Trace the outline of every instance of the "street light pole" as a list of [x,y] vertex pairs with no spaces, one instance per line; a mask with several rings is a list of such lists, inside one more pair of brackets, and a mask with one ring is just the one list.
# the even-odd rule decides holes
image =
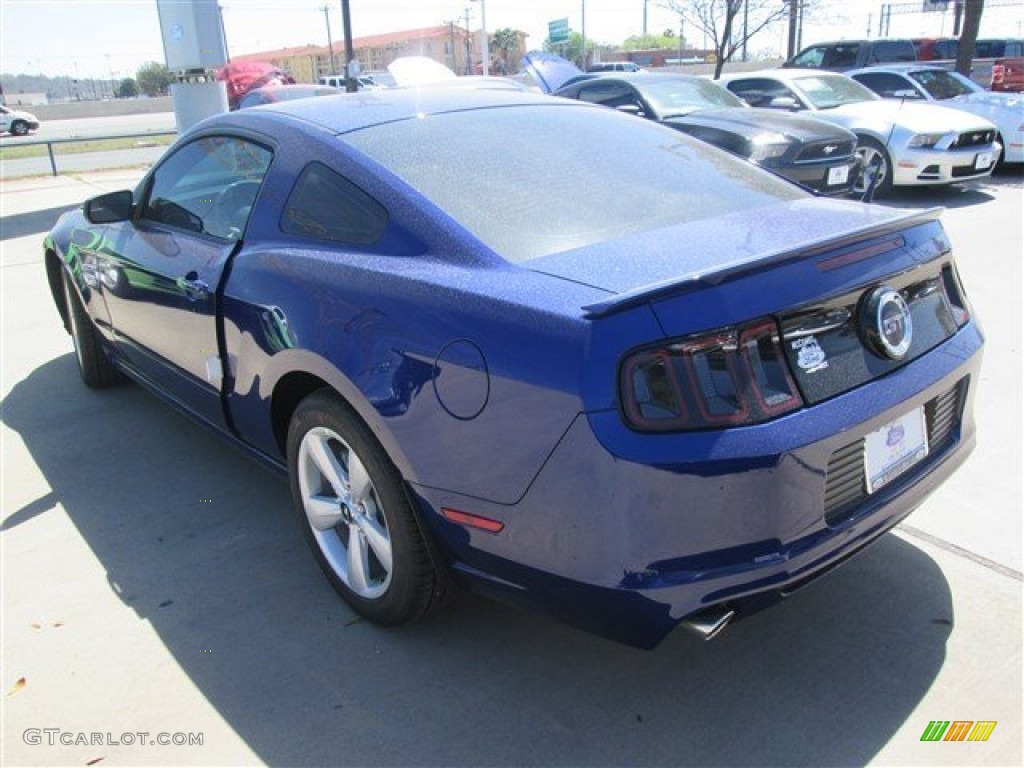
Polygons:
[[343,30],[345,53],[345,79],[347,92],[355,92],[357,88],[355,77],[353,76],[351,64],[354,59],[354,55],[351,28],[351,18],[349,0],[341,0],[341,4],[343,21]]

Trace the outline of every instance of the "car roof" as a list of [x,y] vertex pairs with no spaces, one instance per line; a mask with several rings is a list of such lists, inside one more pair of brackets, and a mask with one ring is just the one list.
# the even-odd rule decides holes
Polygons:
[[[313,99],[277,102],[258,110],[259,120],[291,117],[337,134],[345,133],[385,123],[450,112],[529,105],[540,106],[563,106],[574,104],[545,96],[508,89],[479,89],[460,87],[431,86],[420,88],[390,89],[345,93]],[[235,118],[223,115],[212,119],[233,122],[243,120],[244,112],[231,113]],[[204,127],[211,123],[204,121]]]
[[752,78],[768,78],[780,80],[795,80],[818,76],[844,77],[845,74],[826,70],[807,68],[779,68],[737,73],[722,76],[718,82],[722,83],[734,80]]
[[[671,72],[652,72],[608,71],[599,73],[585,73],[596,77],[587,77],[585,82],[596,82],[619,81],[638,84],[642,84],[646,82],[656,82],[660,80],[674,79],[694,81],[701,80],[714,81],[695,75]],[[582,84],[584,80],[573,81],[570,85]]]
[[860,73],[877,72],[883,72],[887,71],[904,73],[912,71],[926,70],[951,72],[952,71],[944,67],[926,62],[909,62],[905,63],[880,64],[859,68],[843,73],[847,76]]

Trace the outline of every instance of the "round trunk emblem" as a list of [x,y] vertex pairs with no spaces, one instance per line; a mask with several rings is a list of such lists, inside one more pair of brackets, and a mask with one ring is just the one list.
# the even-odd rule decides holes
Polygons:
[[861,329],[869,345],[876,353],[893,360],[900,360],[905,357],[911,345],[913,333],[913,327],[910,309],[901,294],[892,288],[883,286],[876,289],[867,296],[860,319]]

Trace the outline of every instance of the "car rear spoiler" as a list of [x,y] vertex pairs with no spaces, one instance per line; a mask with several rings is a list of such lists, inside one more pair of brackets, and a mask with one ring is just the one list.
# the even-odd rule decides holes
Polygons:
[[[634,289],[604,300],[583,306],[583,311],[588,318],[596,319],[672,295],[677,295],[742,277],[751,273],[793,261],[798,261],[856,244],[861,241],[893,235],[912,227],[939,220],[944,208],[936,207],[920,211],[908,211],[884,223],[855,228],[834,235],[825,240],[807,241],[782,250],[726,263],[710,271],[690,273]],[[903,238],[893,238],[865,249],[858,249],[837,257],[836,267],[886,252],[903,245]]]

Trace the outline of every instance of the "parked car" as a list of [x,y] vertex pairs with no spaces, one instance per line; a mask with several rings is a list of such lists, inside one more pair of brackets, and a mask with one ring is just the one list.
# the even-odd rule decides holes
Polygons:
[[[975,82],[985,88],[990,87],[995,66],[997,59],[1024,55],[1024,40],[1009,38],[983,38],[976,41],[975,51],[971,61],[970,78]],[[918,53],[918,61],[926,61],[951,70],[955,70],[959,49],[959,40],[955,38],[922,38],[914,40]]]
[[852,132],[826,121],[749,107],[726,89],[705,78],[656,72],[602,76],[561,87],[554,95],[600,104],[656,121],[748,159],[821,193],[833,195],[849,194],[857,178],[861,166],[855,154],[857,138]]
[[880,63],[893,62],[913,62],[917,60],[917,54],[913,42],[908,39],[883,39],[879,40],[850,40],[820,43],[805,48],[783,63],[783,68],[795,68],[823,70],[841,72]]
[[645,70],[636,63],[629,61],[616,61],[612,62],[600,62],[590,65],[587,70],[589,72],[614,72],[618,73],[627,72],[641,72]]
[[1024,97],[1014,94],[990,92],[958,73],[940,67],[919,65],[886,65],[848,72],[848,76],[866,86],[884,98],[936,103],[981,117],[996,125],[998,132],[995,140],[1004,147],[1001,159],[1013,163],[1024,163]]
[[[821,198],[675,130],[593,105],[512,91],[427,88],[298,100],[213,116],[180,137],[134,189],[100,195],[59,219],[43,245],[46,274],[85,384],[96,387],[130,377],[289,480],[296,515],[326,576],[356,613],[380,624],[409,623],[435,607],[454,584],[463,584],[637,646],[652,647],[681,622],[706,637],[827,572],[898,524],[962,463],[976,442],[973,409],[983,343],[936,210],[913,211]],[[125,267],[136,273],[126,296],[111,289]],[[80,450],[95,450],[87,435],[75,435]]]
[[876,185],[878,194],[883,195],[896,186],[942,185],[989,176],[1002,148],[996,140],[996,127],[986,120],[938,105],[886,101],[861,84],[843,75],[819,71],[777,69],[736,75],[722,79],[725,87],[752,105],[792,111],[806,111],[851,130],[858,136],[858,150],[866,167],[878,168]]
[[32,131],[38,130],[40,123],[36,116],[28,112],[9,109],[8,107],[0,105],[0,132],[8,132],[13,135],[22,136]]
[[996,60],[993,64],[990,85],[990,90],[998,92],[1024,92],[1024,58],[1004,58]]
[[336,95],[343,92],[339,89],[331,86],[300,84],[265,86],[251,90],[241,98],[238,105],[239,109],[303,98]]

